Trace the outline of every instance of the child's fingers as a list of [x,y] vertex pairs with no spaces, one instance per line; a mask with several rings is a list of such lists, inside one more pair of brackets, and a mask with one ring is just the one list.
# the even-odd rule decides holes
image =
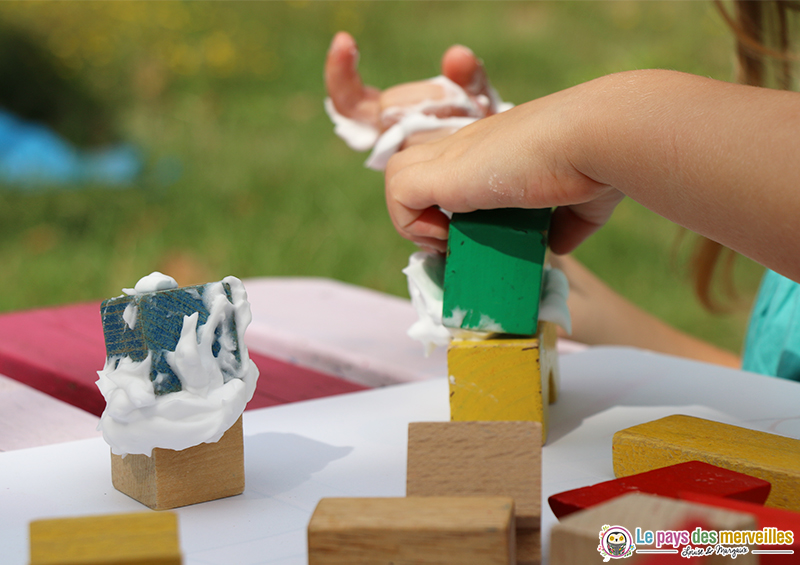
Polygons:
[[325,81],[327,91],[336,110],[343,116],[375,125],[379,114],[379,91],[373,88],[364,86],[357,68],[359,54],[354,38],[345,32],[340,32],[335,35],[328,52],[325,65]]
[[461,45],[454,45],[445,52],[442,61],[442,74],[463,88],[470,94],[474,96],[487,93],[489,83],[483,65],[470,49]]
[[468,47],[461,45],[454,45],[445,52],[442,61],[442,74],[460,86],[471,96],[477,99],[482,96],[488,105],[486,109],[489,114],[493,113],[491,101],[490,84],[483,64]]
[[396,229],[401,236],[423,247],[430,248],[443,253],[446,251],[449,225],[449,218],[436,207],[432,207],[422,210],[414,210],[406,208],[402,213],[390,213]]

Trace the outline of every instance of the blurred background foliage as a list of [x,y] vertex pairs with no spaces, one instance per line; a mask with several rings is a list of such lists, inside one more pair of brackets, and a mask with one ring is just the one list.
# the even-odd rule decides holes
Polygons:
[[[330,277],[406,297],[403,268],[413,247],[395,234],[385,212],[381,175],[363,168],[364,155],[352,152],[337,138],[323,109],[322,67],[329,41],[337,30],[348,30],[358,39],[362,54],[360,68],[367,83],[381,88],[438,74],[440,56],[453,42],[468,45],[483,59],[495,86],[505,99],[519,103],[612,72],[638,68],[670,68],[728,80],[732,79],[732,38],[711,2],[307,2],[0,2],[0,106],[48,124],[75,143],[89,146],[121,138],[135,143],[144,153],[147,167],[135,187],[123,190],[100,186],[43,187],[35,191],[0,185],[0,311],[110,297],[155,269],[171,274],[183,285],[225,277],[308,276]],[[742,338],[748,303],[757,285],[760,269],[749,261],[738,261],[736,277],[742,300],[723,318],[705,313],[692,296],[686,267],[690,238],[677,239],[679,229],[627,200],[607,226],[575,254],[614,288],[657,315],[690,332],[736,351]]]

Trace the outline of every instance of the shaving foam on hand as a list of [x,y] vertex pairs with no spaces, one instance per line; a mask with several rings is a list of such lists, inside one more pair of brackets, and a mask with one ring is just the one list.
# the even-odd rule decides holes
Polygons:
[[[359,151],[373,150],[364,165],[375,170],[384,170],[390,157],[400,149],[407,138],[414,133],[443,129],[456,131],[486,116],[488,112],[497,113],[512,108],[513,104],[503,102],[495,90],[491,86],[487,87],[488,96],[482,95],[475,98],[469,96],[464,89],[448,78],[442,75],[427,80],[442,87],[444,97],[434,100],[425,100],[413,105],[404,107],[399,106],[386,108],[381,116],[384,121],[395,122],[392,126],[382,133],[374,126],[345,117],[336,110],[331,99],[326,97],[324,104],[326,111],[335,125],[334,132],[353,149]],[[447,107],[460,110],[465,116],[448,117],[440,118],[435,115],[436,110]]]
[[[203,443],[215,443],[238,420],[255,390],[259,371],[249,356],[243,337],[252,317],[244,286],[238,278],[226,277],[223,281],[206,285],[201,299],[209,314],[206,323],[198,327],[198,313],[184,317],[180,338],[174,352],[166,352],[166,361],[180,380],[181,390],[164,394],[155,394],[154,382],[150,380],[152,353],[141,361],[135,361],[128,356],[108,358],[96,384],[108,403],[98,426],[113,453],[124,456],[129,453],[150,455],[154,447],[181,450]],[[140,280],[134,289],[127,289],[126,293],[144,293],[178,287],[170,277],[155,273]],[[222,321],[234,319],[237,336],[230,335],[232,327]],[[228,299],[223,282],[229,287],[232,301]]]
[[[444,255],[419,251],[410,256],[408,265],[402,272],[407,275],[410,298],[419,318],[408,330],[408,335],[423,344],[424,352],[427,357],[437,347],[446,347],[453,338],[462,339],[484,339],[493,334],[448,328],[442,322],[444,270],[445,262]],[[566,275],[558,269],[547,267],[544,272],[542,288],[542,298],[539,310],[539,320],[553,322],[565,329],[567,333],[571,334],[571,320],[566,301],[569,293],[569,285]]]

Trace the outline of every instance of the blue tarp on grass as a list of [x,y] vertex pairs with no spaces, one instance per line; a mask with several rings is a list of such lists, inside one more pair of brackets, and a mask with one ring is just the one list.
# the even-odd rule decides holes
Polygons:
[[97,151],[79,149],[45,126],[23,120],[0,108],[0,184],[15,188],[32,189],[43,186],[96,184],[122,188],[132,185],[142,171],[142,158],[134,147],[124,144]]

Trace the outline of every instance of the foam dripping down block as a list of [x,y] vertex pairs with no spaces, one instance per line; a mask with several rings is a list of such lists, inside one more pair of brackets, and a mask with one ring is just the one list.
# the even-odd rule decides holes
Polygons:
[[179,543],[177,515],[169,512],[159,513],[140,513],[77,517],[37,520],[30,523],[30,565],[130,565],[135,564],[180,565],[182,561]]
[[698,461],[689,461],[577,489],[555,494],[549,497],[548,502],[555,516],[560,519],[574,512],[585,509],[630,492],[642,492],[670,498],[680,498],[683,492],[695,492],[763,504],[770,492],[770,485],[767,481],[754,477]]
[[[553,526],[551,533],[549,564],[554,565],[570,565],[596,563],[613,559],[625,559],[626,564],[645,563],[649,558],[635,552],[641,549],[655,549],[655,545],[638,544],[634,538],[637,527],[643,532],[650,531],[675,532],[692,531],[696,524],[701,524],[704,530],[753,530],[756,522],[750,514],[641,493],[629,493],[588,509],[571,514]],[[701,562],[705,565],[724,565],[732,563],[729,555],[710,555]],[[758,556],[748,553],[736,556],[735,563],[753,565],[758,564]],[[601,556],[600,547],[611,557],[607,560]],[[660,549],[673,549],[673,544],[669,543]],[[695,545],[688,539],[682,545]]]
[[515,559],[514,501],[507,497],[426,497],[422,498],[323,498],[318,504],[308,524],[307,533],[309,565],[374,565],[378,564],[459,565],[514,565]]
[[612,448],[614,471],[618,478],[686,461],[697,460],[762,479],[770,483],[771,490],[765,504],[769,506],[800,511],[800,440],[684,415],[673,415],[619,431],[613,436]]
[[443,320],[444,326],[459,329],[534,336],[537,327],[539,303],[541,298],[543,269],[551,210],[497,209],[493,210],[481,210],[463,214],[454,214],[450,222],[448,246],[444,280]]
[[448,365],[451,419],[455,421],[536,421],[542,424],[542,442],[546,440],[549,417],[549,403],[556,401],[558,386],[558,356],[556,350],[556,326],[549,322],[540,322],[536,336],[528,338],[514,338],[503,336],[482,340],[453,340],[448,348]]

